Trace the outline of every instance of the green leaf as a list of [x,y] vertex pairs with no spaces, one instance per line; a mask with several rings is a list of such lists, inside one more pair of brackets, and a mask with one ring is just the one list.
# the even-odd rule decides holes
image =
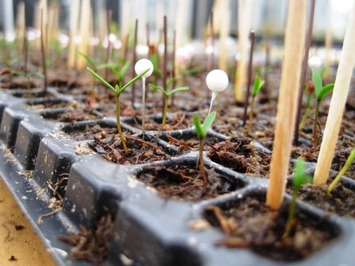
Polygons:
[[89,64],[93,70],[94,69],[96,72],[97,70],[96,63],[94,61],[91,57],[81,52],[79,52],[79,55],[83,56],[86,60],[87,64]]
[[311,183],[312,179],[310,176],[305,173],[305,163],[303,159],[297,159],[295,163],[294,171],[293,188],[293,189],[298,190],[302,187],[301,186],[307,183]]
[[312,70],[312,80],[314,84],[315,89],[315,93],[318,100],[319,96],[318,96],[321,91],[323,87],[322,82],[322,80],[321,76],[319,72],[315,70]]
[[169,96],[167,92],[160,86],[150,83],[149,82],[148,86],[155,90],[162,92],[165,96],[166,97],[168,97]]
[[325,86],[324,86],[320,92],[319,93],[317,97],[317,100],[320,101],[324,99],[329,93],[330,92],[333,90],[334,86],[334,84],[329,84]]
[[256,97],[260,91],[265,82],[264,80],[261,80],[259,76],[257,76],[254,82],[253,90],[252,95],[254,97]]
[[119,67],[119,63],[110,61],[111,62],[101,64],[96,68],[99,70],[107,68],[112,69],[117,68]]
[[170,77],[166,83],[167,86],[165,87],[170,87],[173,83],[174,82],[178,80],[178,79],[176,76],[175,78],[171,77],[171,79]]
[[203,139],[205,137],[202,126],[200,122],[200,118],[198,114],[194,114],[192,117],[192,121],[195,127],[196,135],[197,133],[198,138]]
[[128,71],[130,66],[130,62],[128,61],[126,61],[122,67],[119,73],[120,73],[122,79],[122,81]]
[[122,87],[120,90],[121,93],[123,90],[131,85],[139,79],[151,69],[149,68],[147,69],[138,75],[136,76]]
[[179,92],[188,91],[189,89],[189,87],[185,86],[183,87],[179,87],[172,90],[167,93],[167,95],[168,97],[177,92]]
[[110,84],[102,77],[90,68],[88,67],[87,66],[87,70],[96,78],[104,85],[107,87],[116,94],[118,93],[114,87]]
[[210,113],[205,119],[203,123],[202,127],[204,134],[204,136],[206,136],[208,132],[211,128],[214,121],[216,117],[216,111],[214,111]]

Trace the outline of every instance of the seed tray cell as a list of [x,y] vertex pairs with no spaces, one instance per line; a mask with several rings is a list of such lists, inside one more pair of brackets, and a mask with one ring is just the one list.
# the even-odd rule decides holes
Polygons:
[[[187,151],[179,155],[179,149],[172,143],[168,144],[167,134],[182,139],[194,136],[193,129],[189,128],[175,131],[145,132],[147,140],[154,139],[170,154],[170,159],[137,165],[122,165],[113,163],[92,152],[78,153],[76,149],[78,145],[86,146],[91,138],[76,138],[70,134],[76,130],[79,134],[89,126],[95,125],[115,127],[114,118],[68,123],[62,123],[40,117],[44,109],[28,111],[28,100],[20,100],[3,91],[0,95],[0,175],[12,193],[40,237],[59,265],[90,265],[90,263],[72,259],[71,246],[58,239],[62,236],[72,235],[79,232],[82,227],[93,229],[102,217],[111,217],[113,230],[105,265],[162,265],[167,266],[184,265],[201,266],[228,265],[292,265],[299,266],[322,265],[328,266],[339,265],[352,265],[355,260],[353,249],[355,245],[355,220],[327,214],[321,210],[301,201],[297,201],[299,211],[311,219],[322,220],[325,226],[334,232],[334,236],[321,248],[306,258],[290,262],[271,259],[246,248],[229,248],[215,245],[224,237],[224,233],[211,222],[209,226],[195,227],[207,219],[206,210],[209,206],[230,206],[250,195],[265,195],[268,182],[267,179],[251,177],[224,167],[206,157],[206,168],[213,171],[230,182],[237,184],[232,191],[216,197],[197,201],[174,200],[162,197],[157,190],[142,183],[138,178],[139,174],[153,166],[190,165],[196,167],[198,155],[196,151]],[[140,136],[142,131],[125,123],[131,118],[122,118],[122,128],[136,136]],[[224,135],[211,131],[208,135],[218,142],[227,139]],[[65,97],[52,93],[55,102],[70,101],[71,97]],[[347,188],[355,189],[355,181],[344,178]],[[256,142],[256,149],[268,154],[270,151]],[[307,170],[310,174],[314,171],[314,164],[307,164]],[[37,98],[32,102],[43,103],[43,98]],[[290,201],[290,196],[286,195],[285,201]]]

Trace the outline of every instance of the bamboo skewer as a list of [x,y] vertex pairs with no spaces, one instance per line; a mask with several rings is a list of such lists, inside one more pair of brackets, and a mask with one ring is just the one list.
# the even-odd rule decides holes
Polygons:
[[317,185],[325,184],[328,178],[331,165],[340,129],[343,114],[349,90],[351,78],[355,63],[355,55],[354,51],[355,43],[355,4],[353,4],[352,11],[350,14],[349,20],[340,57],[339,64],[334,86],[333,93],[331,100],[327,119],[317,163],[313,183]]
[[247,72],[246,66],[247,56],[247,49],[248,37],[250,30],[250,20],[252,16],[251,12],[252,10],[253,0],[239,0],[238,3],[239,4],[238,9],[238,44],[239,58],[237,62],[236,74],[235,89],[234,87],[235,95],[235,102],[239,103],[243,102],[243,90],[245,85]]
[[288,18],[285,39],[285,53],[282,70],[280,93],[278,101],[273,153],[271,164],[269,185],[267,195],[266,204],[273,209],[278,209],[282,203],[284,195],[288,168],[292,145],[292,137],[294,128],[298,94],[298,90],[294,89],[299,87],[302,59],[304,50],[306,13],[306,0],[291,0],[289,3]]

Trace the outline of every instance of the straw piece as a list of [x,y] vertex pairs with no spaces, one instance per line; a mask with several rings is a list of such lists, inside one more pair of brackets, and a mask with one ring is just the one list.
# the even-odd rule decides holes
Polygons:
[[292,145],[293,130],[294,128],[297,103],[299,82],[300,82],[301,67],[305,37],[306,11],[306,0],[291,0],[289,3],[288,17],[285,40],[285,53],[283,65],[279,98],[277,112],[275,134],[275,138],[270,173],[270,179],[267,194],[266,204],[274,209],[278,209],[282,202],[284,195],[287,174]]
[[354,51],[355,43],[355,2],[350,13],[349,23],[345,35],[342,51],[340,57],[338,69],[334,86],[333,94],[331,100],[326,124],[319,154],[313,182],[316,185],[325,184],[328,178],[332,160],[334,156],[335,147],[337,142],[345,106],[353,70],[355,63],[355,55]]

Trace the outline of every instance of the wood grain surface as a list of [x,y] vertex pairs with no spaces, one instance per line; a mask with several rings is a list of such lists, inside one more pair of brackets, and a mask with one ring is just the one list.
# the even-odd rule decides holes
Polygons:
[[27,265],[25,266],[40,265],[52,266],[56,265],[54,260],[46,250],[43,244],[34,231],[21,210],[7,188],[1,177],[0,178],[0,266],[6,266],[10,265],[12,266]]

